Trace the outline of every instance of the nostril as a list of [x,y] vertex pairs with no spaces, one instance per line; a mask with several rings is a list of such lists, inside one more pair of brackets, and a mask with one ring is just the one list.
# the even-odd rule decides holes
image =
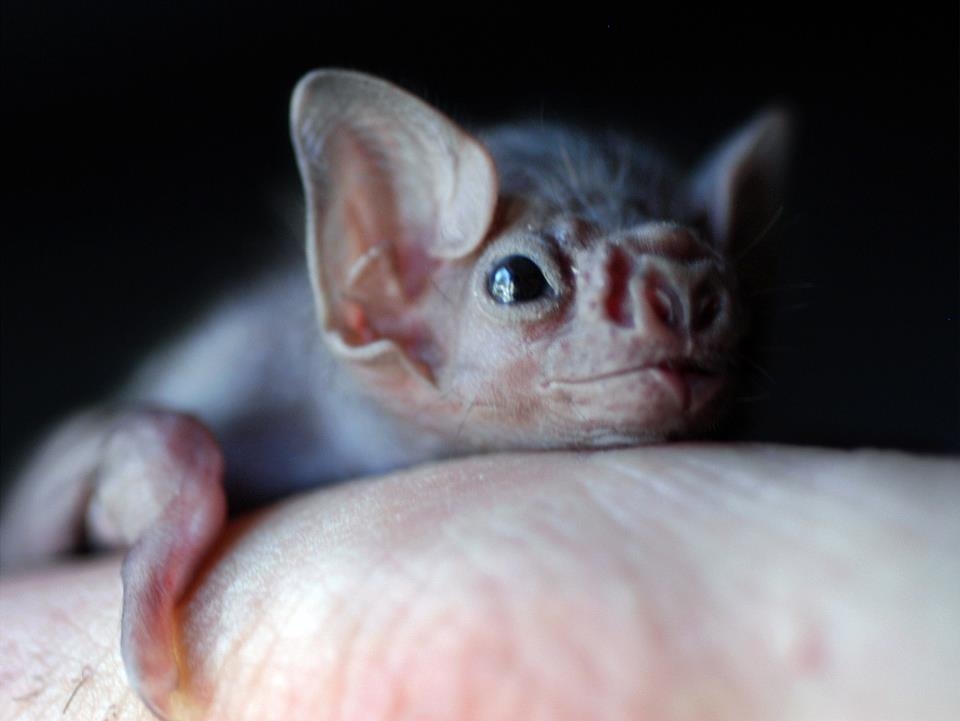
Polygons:
[[722,296],[715,286],[709,285],[696,294],[692,315],[691,330],[696,333],[705,331],[714,325],[723,308],[723,301]]
[[677,329],[683,322],[683,306],[682,301],[674,288],[658,276],[651,276],[648,280],[645,291],[646,301],[656,318],[665,326],[671,329]]

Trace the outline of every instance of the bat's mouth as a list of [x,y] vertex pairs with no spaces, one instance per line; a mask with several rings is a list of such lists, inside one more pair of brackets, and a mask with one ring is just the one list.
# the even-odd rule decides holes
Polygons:
[[687,361],[669,361],[658,364],[654,369],[660,373],[663,382],[669,385],[681,400],[683,411],[698,410],[702,407],[718,393],[725,383],[724,373],[715,368],[701,365]]
[[694,375],[712,378],[719,378],[725,373],[720,366],[697,362],[690,359],[667,359],[658,362],[620,368],[592,375],[572,378],[559,378],[550,380],[547,385],[569,385],[590,383],[632,374],[658,370],[666,373],[688,375]]
[[721,367],[688,359],[670,359],[641,365],[621,368],[581,377],[552,379],[546,384],[547,388],[576,390],[576,388],[594,385],[613,387],[621,383],[625,384],[634,381],[647,381],[664,388],[675,398],[683,412],[697,411],[715,397],[726,383],[726,374]]

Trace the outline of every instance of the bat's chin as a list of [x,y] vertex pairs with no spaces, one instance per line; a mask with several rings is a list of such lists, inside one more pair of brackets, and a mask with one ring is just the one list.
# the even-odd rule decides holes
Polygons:
[[574,378],[554,379],[545,384],[545,390],[554,409],[586,429],[586,445],[614,445],[633,442],[651,442],[690,432],[702,424],[705,418],[713,416],[728,382],[727,374],[690,363],[664,362],[659,364],[625,368]]

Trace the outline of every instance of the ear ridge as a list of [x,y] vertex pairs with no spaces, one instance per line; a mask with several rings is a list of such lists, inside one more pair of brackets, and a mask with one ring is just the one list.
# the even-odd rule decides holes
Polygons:
[[[466,248],[461,239],[468,238],[482,239],[492,222],[498,194],[498,182],[492,158],[483,146],[464,135],[460,140],[460,147],[456,157],[465,159],[456,163],[460,166],[454,174],[447,200],[442,206],[447,210],[442,219],[440,230],[440,241],[434,247],[435,257],[450,258],[462,257],[476,248],[476,244]],[[484,208],[484,213],[472,212],[472,208]]]
[[291,100],[291,132],[302,177],[309,194],[315,197],[330,184],[329,144],[341,129],[350,132],[355,141],[366,146],[383,166],[395,164],[394,175],[402,181],[407,178],[404,165],[416,165],[427,159],[438,175],[433,198],[438,214],[435,237],[429,245],[430,255],[439,258],[463,257],[474,250],[490,224],[496,203],[498,184],[494,163],[486,149],[443,114],[408,92],[385,81],[354,71],[331,69],[313,71],[299,80]]
[[758,231],[773,217],[781,201],[793,131],[793,122],[787,110],[781,107],[770,107],[755,116],[720,145],[694,173],[691,185],[691,196],[694,207],[706,217],[708,228],[715,243],[727,248],[754,230],[753,226],[759,224]]

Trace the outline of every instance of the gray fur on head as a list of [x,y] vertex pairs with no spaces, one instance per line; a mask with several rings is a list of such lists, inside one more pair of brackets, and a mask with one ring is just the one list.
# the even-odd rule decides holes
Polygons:
[[521,197],[541,203],[548,208],[578,215],[602,232],[608,232],[654,220],[675,220],[685,214],[686,204],[680,176],[667,160],[648,147],[624,135],[610,131],[599,132],[558,124],[525,122],[496,127],[479,136],[495,160],[503,195]]

